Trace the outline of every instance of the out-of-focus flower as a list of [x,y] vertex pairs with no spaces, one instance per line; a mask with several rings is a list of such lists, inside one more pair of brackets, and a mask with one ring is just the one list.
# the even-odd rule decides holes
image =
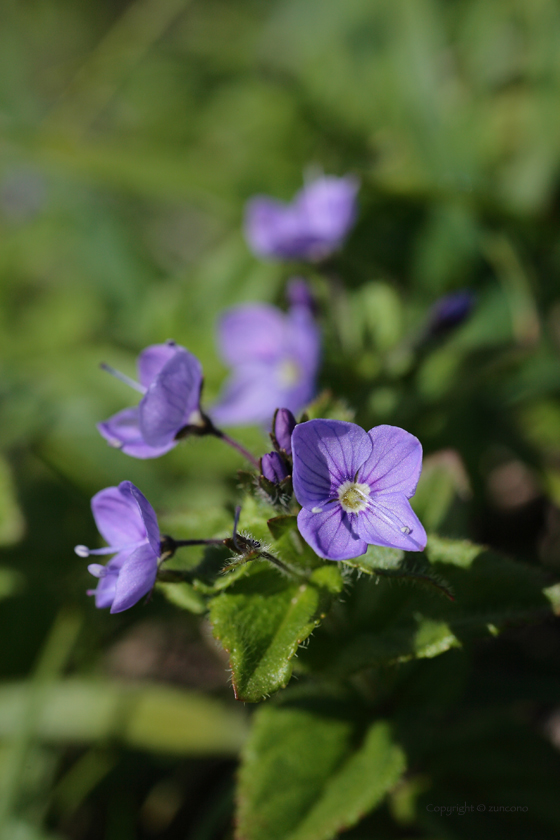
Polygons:
[[293,277],[287,282],[286,293],[286,297],[290,306],[293,307],[299,306],[306,307],[313,315],[317,315],[317,303],[312,293],[308,282],[303,277]]
[[400,428],[386,425],[376,427],[367,432],[355,424],[342,421],[315,419],[296,426],[292,436],[294,493],[302,508],[298,516],[298,527],[303,537],[319,556],[333,560],[345,560],[365,554],[368,543],[419,552],[426,546],[426,532],[408,502],[416,490],[422,466],[422,447],[417,438]]
[[138,383],[106,366],[104,367],[143,395],[138,407],[125,409],[98,425],[98,429],[109,444],[134,457],[146,459],[162,455],[176,445],[178,433],[188,426],[201,424],[201,416],[199,406],[202,381],[202,369],[199,360],[191,353],[173,341],[149,346],[138,357]]
[[234,369],[218,402],[209,412],[213,421],[220,425],[270,424],[274,412],[280,405],[295,413],[304,407],[314,396],[320,352],[320,334],[314,319],[306,307],[294,306],[287,314],[268,304],[246,304],[229,311],[221,319],[218,338],[221,354],[225,362]]
[[160,533],[155,512],[143,494],[129,481],[123,481],[116,487],[109,487],[96,494],[91,501],[92,511],[98,530],[109,545],[100,549],[91,549],[81,545],[74,548],[79,557],[110,554],[115,555],[106,566],[95,563],[88,566],[89,573],[100,579],[96,589],[87,592],[95,597],[97,608],[109,608],[113,614],[130,608],[152,589],[155,582],[160,552]]
[[249,201],[246,209],[245,226],[246,237],[251,248],[259,256],[281,259],[299,259],[314,262],[324,259],[340,247],[355,221],[357,213],[356,197],[359,185],[357,179],[351,176],[342,177],[322,176],[311,182],[298,192],[291,203],[287,204],[266,196],[257,196]]
[[470,314],[476,302],[476,296],[472,291],[465,289],[447,295],[440,298],[432,307],[429,313],[426,328],[426,334],[429,336],[439,336],[460,325]]
[[273,433],[279,448],[285,452],[289,457],[292,454],[291,439],[293,431],[296,425],[296,421],[292,412],[285,408],[280,408],[276,413],[273,425]]
[[263,456],[261,460],[261,471],[263,476],[268,480],[276,484],[280,484],[284,479],[288,477],[289,472],[285,462],[277,452],[272,452]]

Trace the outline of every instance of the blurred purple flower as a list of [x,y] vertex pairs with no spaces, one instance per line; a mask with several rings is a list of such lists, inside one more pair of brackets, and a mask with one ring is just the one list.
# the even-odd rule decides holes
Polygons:
[[317,315],[317,303],[312,293],[308,282],[303,277],[293,277],[287,282],[286,293],[286,297],[290,306],[294,307],[299,306],[306,307],[312,315]]
[[221,354],[225,362],[234,369],[218,402],[210,412],[212,420],[220,425],[269,424],[276,409],[281,405],[295,413],[305,406],[314,395],[320,352],[320,334],[313,317],[305,307],[293,307],[287,314],[268,304],[246,304],[230,310],[222,317],[219,327],[218,337]]
[[171,340],[163,344],[152,345],[145,349],[138,358],[138,383],[106,366],[106,369],[144,395],[138,407],[125,409],[98,425],[98,429],[109,444],[134,457],[143,459],[157,457],[167,452],[177,444],[176,436],[186,426],[202,422],[199,405],[202,382],[202,369],[197,357]]
[[280,408],[276,413],[273,426],[274,435],[279,448],[285,451],[288,456],[292,455],[291,439],[293,431],[296,425],[296,421],[292,412],[285,408]]
[[277,452],[272,452],[263,456],[261,460],[261,471],[263,476],[270,481],[276,484],[280,484],[289,474],[289,472],[285,462]]
[[417,438],[400,428],[386,425],[376,427],[367,432],[355,424],[333,420],[315,419],[296,426],[292,436],[294,493],[302,508],[298,516],[298,527],[303,537],[319,556],[333,560],[345,560],[365,554],[368,544],[419,551],[426,546],[426,532],[407,501],[414,495],[421,470],[423,449]]
[[476,302],[476,297],[474,293],[466,288],[449,294],[438,299],[429,312],[426,333],[431,336],[438,336],[460,325],[470,314]]
[[94,518],[99,531],[110,546],[93,550],[81,545],[74,548],[80,558],[95,555],[116,554],[106,566],[94,563],[88,566],[89,573],[100,579],[96,589],[87,592],[95,596],[96,606],[100,608],[110,607],[110,613],[117,613],[130,608],[152,589],[156,579],[160,549],[160,534],[155,512],[143,494],[129,481],[123,481],[116,487],[109,487],[99,492],[92,498],[91,505]]
[[245,233],[249,245],[258,256],[289,260],[300,259],[313,262],[322,260],[340,247],[355,221],[357,213],[356,197],[359,185],[357,179],[351,176],[342,177],[322,176],[308,184],[298,192],[291,203],[287,204],[266,196],[256,196],[247,203],[245,221]]

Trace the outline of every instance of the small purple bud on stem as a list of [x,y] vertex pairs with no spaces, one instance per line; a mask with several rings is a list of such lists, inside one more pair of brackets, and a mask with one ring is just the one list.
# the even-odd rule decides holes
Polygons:
[[317,315],[317,305],[310,288],[309,284],[301,277],[292,277],[289,281],[286,288],[286,296],[290,307],[303,307],[309,310],[311,314]]
[[429,336],[435,337],[441,335],[458,326],[469,316],[476,302],[476,297],[474,293],[467,289],[451,293],[441,298],[434,304],[429,313],[426,331]]
[[268,480],[276,484],[280,484],[289,474],[287,467],[284,461],[278,453],[272,452],[263,456],[261,460],[261,467],[262,475]]
[[296,425],[296,421],[294,416],[290,410],[286,408],[280,408],[275,415],[273,429],[274,435],[279,448],[285,451],[288,456],[292,455],[291,441],[292,433]]

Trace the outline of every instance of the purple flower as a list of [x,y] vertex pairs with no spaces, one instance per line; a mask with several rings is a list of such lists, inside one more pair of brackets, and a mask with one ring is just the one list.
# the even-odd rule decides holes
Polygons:
[[438,336],[460,325],[470,314],[476,302],[476,297],[474,293],[468,289],[464,289],[439,298],[429,312],[427,328],[427,333],[432,336]]
[[280,408],[275,415],[273,431],[279,448],[285,452],[290,457],[292,453],[291,439],[293,431],[296,425],[296,421],[292,412],[285,408]]
[[106,369],[144,395],[138,407],[125,409],[98,425],[99,431],[109,444],[120,449],[127,454],[139,458],[152,458],[164,454],[177,444],[176,435],[187,425],[201,423],[199,405],[202,382],[202,368],[197,358],[184,348],[171,341],[162,344],[149,346],[138,357],[138,383],[106,366]]
[[261,460],[261,471],[263,476],[268,480],[276,484],[280,484],[284,479],[288,477],[289,472],[285,462],[277,452],[272,452],[263,456]]
[[268,304],[247,304],[231,310],[222,317],[219,327],[219,343],[222,357],[226,363],[233,367],[233,372],[218,402],[210,412],[213,421],[220,425],[269,424],[276,408],[284,406],[294,413],[303,408],[314,395],[320,351],[320,337],[318,328],[307,307],[295,306],[287,314]]
[[292,436],[294,493],[302,508],[298,516],[298,527],[303,537],[320,557],[333,560],[345,560],[365,554],[368,544],[419,551],[426,546],[426,532],[407,501],[414,495],[421,470],[422,448],[417,438],[400,428],[386,425],[378,426],[367,432],[355,424],[333,420],[315,419],[296,426]]
[[266,196],[256,196],[248,202],[245,219],[245,233],[250,246],[258,256],[286,259],[301,259],[313,262],[322,260],[340,247],[353,224],[357,215],[356,197],[358,189],[358,181],[352,177],[323,176],[311,182],[298,192],[292,202],[287,204]]
[[106,566],[95,564],[88,565],[89,572],[100,580],[96,589],[87,592],[95,597],[97,608],[111,608],[110,613],[117,613],[130,608],[153,588],[156,578],[160,548],[160,534],[155,512],[143,494],[129,481],[123,481],[116,487],[109,487],[99,492],[92,498],[91,505],[94,518],[99,531],[110,546],[93,550],[81,545],[74,548],[79,557],[94,555],[115,554]]

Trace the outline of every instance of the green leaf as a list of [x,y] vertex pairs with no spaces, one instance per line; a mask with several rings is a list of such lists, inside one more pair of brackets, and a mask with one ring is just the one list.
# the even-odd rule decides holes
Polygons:
[[384,721],[377,721],[364,730],[356,721],[360,710],[334,703],[330,708],[322,698],[311,702],[307,699],[277,706],[271,705],[261,708],[255,717],[254,728],[243,754],[239,789],[238,838],[245,840],[328,840],[352,825],[381,802],[386,793],[395,785],[404,771],[405,761],[402,751],[393,741],[389,725]]
[[10,468],[6,460],[0,456],[0,545],[10,545],[16,543],[22,538],[25,527],[25,522],[17,501]]
[[178,583],[158,583],[157,587],[165,596],[169,601],[179,608],[187,610],[195,614],[203,614],[207,609],[206,602],[200,593],[196,591],[192,585],[186,582],[180,582]]
[[399,567],[404,557],[404,551],[398,549],[379,546],[369,545],[367,551],[364,555],[343,562],[347,565],[357,569],[368,574],[374,574],[380,569],[395,569]]
[[369,546],[365,555],[343,562],[347,565],[367,574],[396,579],[400,582],[406,582],[437,591],[453,601],[453,596],[446,581],[424,569],[415,561],[405,561],[405,552],[397,549],[375,546]]
[[23,586],[23,576],[15,570],[4,567],[0,567],[0,599],[6,598],[18,593]]
[[[560,603],[559,585],[552,585],[540,568],[517,562],[469,542],[430,536],[426,552],[430,562],[422,567],[422,555],[416,561],[416,566],[403,565],[397,568],[380,571],[374,580],[365,576],[357,580],[347,599],[345,633],[335,642],[318,633],[313,647],[302,656],[300,662],[302,668],[323,670],[332,676],[341,677],[365,668],[422,658],[430,658],[470,642],[473,638],[495,635],[508,626],[542,619],[558,611]],[[439,597],[438,590],[446,594],[448,589],[453,593],[454,601]],[[402,581],[425,585],[412,587],[397,585]]]
[[439,528],[446,518],[456,498],[467,498],[470,494],[469,482],[464,467],[458,454],[452,450],[443,450],[425,458],[419,483],[412,503],[414,510],[428,531],[433,531]]
[[268,520],[267,524],[271,534],[274,539],[279,539],[287,533],[291,532],[297,528],[297,516],[293,515],[283,515],[275,517]]
[[467,540],[455,540],[442,538],[432,534],[429,537],[426,553],[431,563],[446,563],[463,568],[469,568],[473,562],[485,549],[481,546],[473,543]]
[[285,685],[291,677],[291,660],[300,645],[310,634],[329,608],[333,595],[342,589],[342,578],[336,564],[324,565],[315,570],[306,578],[288,579],[266,562],[256,560],[244,567],[245,572],[226,590],[210,601],[210,616],[215,636],[230,654],[234,692],[237,699],[256,703]]
[[[159,752],[195,755],[235,755],[245,739],[247,732],[247,721],[240,709],[230,708],[215,700],[192,692],[164,686],[119,684],[100,680],[65,679],[48,686],[43,691],[33,734],[47,742],[79,743],[112,739],[117,739],[134,748]],[[9,739],[24,724],[28,698],[31,688],[29,683],[19,682],[0,685],[0,738]]]

